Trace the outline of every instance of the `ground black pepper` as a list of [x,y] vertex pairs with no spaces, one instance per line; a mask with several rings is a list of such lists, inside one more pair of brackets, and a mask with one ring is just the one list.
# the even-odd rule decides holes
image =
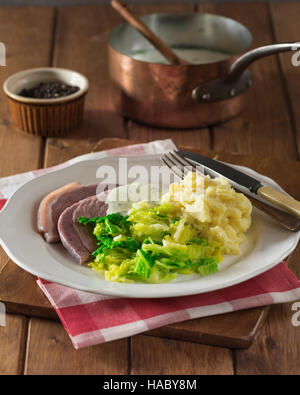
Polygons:
[[78,91],[79,87],[66,84],[58,81],[53,82],[41,83],[35,87],[28,89],[25,88],[20,91],[19,95],[25,97],[31,98],[46,99],[50,99],[64,97],[72,94]]

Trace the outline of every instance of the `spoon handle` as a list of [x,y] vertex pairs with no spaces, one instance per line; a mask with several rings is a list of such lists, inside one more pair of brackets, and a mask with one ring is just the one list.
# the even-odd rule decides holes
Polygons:
[[141,33],[164,57],[168,60],[170,64],[188,64],[184,60],[180,59],[165,43],[150,30],[146,24],[145,24],[135,15],[118,0],[112,0],[111,3],[112,6],[127,22]]

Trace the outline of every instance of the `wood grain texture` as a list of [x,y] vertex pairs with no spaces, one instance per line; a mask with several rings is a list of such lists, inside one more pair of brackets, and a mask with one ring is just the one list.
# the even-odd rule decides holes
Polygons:
[[[298,152],[300,157],[300,96],[300,64],[299,66],[300,57],[298,52],[296,58],[298,65],[297,67],[292,65],[292,57],[293,53],[279,55],[279,59],[284,83],[287,95],[287,102],[290,109]],[[299,42],[300,34],[300,26],[297,22],[297,16],[300,15],[300,2],[287,2],[283,3],[271,2],[269,4],[275,38],[277,42]]]
[[140,335],[131,338],[131,374],[160,374],[164,375],[169,374],[173,375],[178,374],[194,375],[215,374],[224,374],[229,375],[233,374],[233,368],[231,350],[219,347],[215,347],[168,339],[160,338],[153,338],[146,336]]
[[7,312],[11,313],[28,315],[29,316],[43,317],[47,318],[58,319],[57,314],[46,297],[38,286],[36,281],[36,277],[22,269],[14,263],[11,260],[3,269],[0,275],[0,300],[5,304]]
[[36,374],[48,374],[52,375],[73,374],[127,374],[127,340],[122,340],[86,348],[81,350],[76,350],[73,346],[65,330],[61,324],[53,321],[43,320],[36,318],[31,318],[29,325],[27,354],[26,352],[25,374],[29,375]]
[[27,320],[24,316],[20,316],[7,314],[6,317],[6,326],[0,326],[0,375],[11,375],[20,374],[23,372],[24,364],[25,347],[26,343],[27,329]]
[[58,8],[54,47],[54,54],[52,62],[53,66],[73,69],[82,73],[89,79],[90,87],[86,98],[84,120],[80,127],[69,134],[64,138],[52,138],[47,140],[44,165],[49,166],[55,163],[67,160],[71,157],[90,150],[95,141],[102,137],[125,137],[124,119],[113,111],[110,96],[107,60],[107,43],[108,35],[112,27],[120,23],[121,19],[114,10],[106,6],[97,6],[93,7],[74,7]]
[[[292,126],[283,86],[284,82],[281,77],[276,56],[269,56],[254,63],[250,68],[252,72],[254,83],[249,92],[248,105],[240,115],[232,120],[214,127],[213,139],[214,143],[213,148],[218,151],[226,151],[263,156],[270,156],[280,158],[283,154],[286,158],[293,159],[298,158]],[[215,12],[232,18],[244,24],[253,33],[253,48],[258,46],[272,43],[274,40],[268,7],[263,3],[229,3],[229,4],[216,4]],[[289,24],[290,20],[286,20],[285,25]]]
[[0,247],[0,274],[2,270],[5,266],[8,261],[8,258],[2,247]]
[[[292,322],[292,317],[295,312],[292,308],[294,303],[287,303],[285,304],[275,305],[271,307],[268,317],[264,325],[258,333],[256,338],[252,345],[246,350],[235,350],[236,368],[237,374],[259,374],[264,375],[268,374],[277,375],[300,375],[300,333],[299,326],[294,326]],[[300,244],[288,260],[289,268],[300,278],[300,268],[299,264],[300,258]],[[300,191],[297,192],[299,197]]]
[[207,149],[211,148],[211,143],[209,130],[205,128],[197,130],[166,130],[157,128],[157,129],[142,125],[129,120],[128,123],[128,134],[130,138],[140,142],[152,141],[162,139],[172,139],[177,146],[191,145],[199,149]]
[[[1,67],[1,84],[10,75],[21,70],[33,67],[49,66],[52,41],[52,31],[54,19],[54,10],[49,8],[6,8],[0,8],[0,31],[1,41],[6,44],[7,54],[7,58],[6,67]],[[39,137],[30,136],[18,131],[11,122],[8,105],[5,95],[1,88],[0,93],[0,145],[1,149],[0,162],[0,178],[13,174],[35,169],[40,166],[40,154],[42,141]]]
[[269,306],[254,308],[210,317],[206,317],[173,324],[145,333],[145,335],[155,336],[173,339],[184,340],[190,342],[200,343],[208,345],[215,345],[224,347],[241,349],[248,348],[252,343],[257,332],[266,319],[269,310]]
[[132,11],[138,16],[140,16],[155,13],[162,13],[166,12],[167,13],[188,12],[193,12],[194,10],[194,5],[192,4],[159,4],[160,3],[155,4],[151,4],[147,3],[149,4],[130,4],[129,6]]
[[[6,45],[6,67],[1,67],[1,84],[12,74],[27,68],[43,66],[49,66],[51,48],[52,34],[52,29],[54,18],[54,10],[47,8],[9,8],[0,8],[0,31],[1,41]],[[41,138],[27,135],[19,131],[12,123],[7,99],[2,89],[0,89],[0,147],[1,151],[0,160],[0,177],[3,177],[35,169],[41,166],[40,160],[42,143]],[[7,262],[7,257],[0,246],[0,272]]]
[[236,370],[237,374],[270,374],[274,375],[295,374],[299,375],[300,371],[299,365],[300,355],[300,340],[299,327],[294,327],[291,322],[293,312],[291,309],[292,304],[287,304],[273,306],[265,324],[261,329],[255,340],[249,349],[245,350],[236,350]]

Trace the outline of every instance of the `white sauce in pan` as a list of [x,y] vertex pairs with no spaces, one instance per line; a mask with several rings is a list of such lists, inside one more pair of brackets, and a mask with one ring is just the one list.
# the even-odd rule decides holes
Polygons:
[[[226,53],[220,51],[207,49],[183,49],[173,49],[174,52],[181,58],[193,64],[203,64],[212,63],[220,61],[225,60],[233,55]],[[156,49],[151,50],[139,51],[132,55],[133,58],[139,60],[147,62],[157,63],[164,64],[170,64]]]

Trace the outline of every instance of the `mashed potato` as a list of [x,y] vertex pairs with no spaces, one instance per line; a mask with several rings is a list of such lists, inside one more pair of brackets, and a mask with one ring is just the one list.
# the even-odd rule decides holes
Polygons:
[[251,203],[247,197],[241,193],[236,192],[225,178],[219,177],[212,179],[208,176],[202,176],[194,172],[189,172],[181,183],[174,183],[170,185],[169,192],[163,195],[162,202],[170,203],[174,205],[178,215],[187,217],[189,221],[198,229],[202,236],[208,239],[208,241],[216,241],[221,243],[223,247],[223,253],[232,255],[241,253],[239,246],[245,239],[244,233],[248,230],[251,224],[251,217],[252,207]]

